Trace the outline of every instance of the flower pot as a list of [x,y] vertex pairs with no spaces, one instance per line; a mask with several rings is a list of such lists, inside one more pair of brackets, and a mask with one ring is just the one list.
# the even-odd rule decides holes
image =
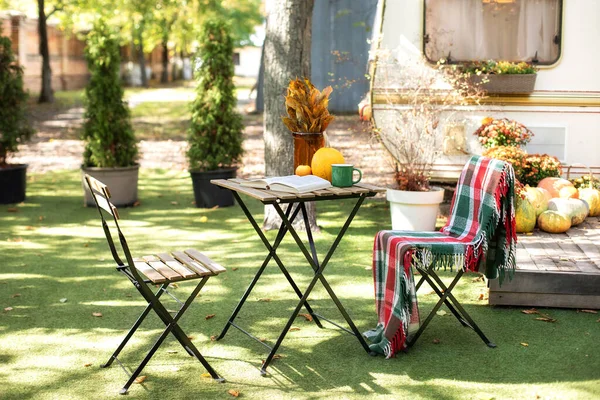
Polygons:
[[82,167],[82,183],[84,191],[84,205],[91,207],[96,206],[83,176],[87,174],[102,182],[108,186],[112,196],[110,200],[115,206],[119,207],[132,206],[138,199],[138,181],[139,165],[128,167],[107,168],[89,167]]
[[[480,84],[482,89],[489,93],[496,94],[515,94],[530,93],[534,91],[534,88],[537,74],[490,74],[486,75],[471,75],[469,78],[471,82],[476,85]],[[486,82],[483,82],[484,78]]]
[[311,166],[311,162],[314,154],[317,150],[325,146],[325,139],[323,133],[313,133],[293,132],[294,154],[294,172],[299,165],[306,165]]
[[237,168],[229,168],[210,171],[190,171],[193,185],[196,207],[203,208],[211,208],[216,206],[223,207],[232,206],[234,203],[234,198],[232,192],[224,189],[212,184],[210,181],[214,179],[228,179],[235,178],[236,174]]
[[10,164],[4,168],[0,168],[0,204],[8,204],[19,203],[25,200],[26,194],[26,174],[27,164]]
[[429,192],[406,191],[388,189],[386,197],[390,204],[391,217],[393,230],[426,231],[434,231],[439,208],[439,204],[443,202],[444,194],[444,189],[437,187],[432,187]]

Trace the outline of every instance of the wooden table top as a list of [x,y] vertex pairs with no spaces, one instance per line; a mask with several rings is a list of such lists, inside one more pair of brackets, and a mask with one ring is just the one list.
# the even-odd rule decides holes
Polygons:
[[292,193],[247,187],[239,184],[247,180],[240,178],[236,178],[225,180],[223,179],[211,180],[211,183],[254,198],[259,200],[264,203],[281,202],[311,201],[351,197],[358,197],[363,194],[370,198],[378,193],[384,193],[388,189],[360,182],[350,187],[342,188],[334,187],[303,193]]

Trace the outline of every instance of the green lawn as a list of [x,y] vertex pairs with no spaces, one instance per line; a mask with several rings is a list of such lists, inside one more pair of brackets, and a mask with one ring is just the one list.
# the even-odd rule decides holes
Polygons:
[[[229,399],[229,389],[240,391],[240,398],[256,399],[389,398],[433,399],[600,398],[600,315],[551,308],[543,311],[557,319],[556,323],[541,322],[515,308],[490,307],[479,297],[486,292],[485,284],[469,273],[454,292],[498,348],[488,349],[473,331],[462,328],[450,314],[436,317],[413,349],[390,360],[365,354],[356,339],[328,325],[324,331],[300,317],[279,350],[282,358],[273,362],[266,377],[259,376],[260,361],[266,357],[265,348],[232,328],[223,341],[211,341],[210,336],[218,334],[265,255],[265,250],[238,207],[205,210],[194,208],[190,177],[179,171],[141,171],[140,206],[122,210],[123,226],[135,254],[143,255],[157,249],[197,247],[228,268],[226,274],[211,278],[180,324],[227,383],[219,384],[201,376],[206,371],[170,337],[144,371],[146,382],[132,385],[129,397],[157,399]],[[100,369],[145,305],[127,279],[115,272],[95,209],[84,208],[79,171],[71,171],[29,176],[27,202],[16,206],[0,206],[0,308],[0,399],[83,399],[116,398],[127,376],[117,364],[108,369]],[[326,276],[362,332],[376,324],[370,263],[373,234],[388,223],[388,211],[383,201],[368,201],[362,208],[326,271]],[[237,322],[271,344],[298,300],[273,263],[249,299]],[[318,250],[325,251],[352,204],[346,200],[343,204],[319,205],[321,233],[316,235]],[[134,367],[162,330],[157,317],[149,318],[121,356],[128,366]],[[302,289],[307,285],[311,276],[289,237],[283,243],[280,254]],[[320,313],[341,321],[336,309],[320,286],[310,298]],[[422,311],[432,307],[436,298],[426,286],[418,293]],[[260,214],[261,204],[250,201],[251,209]],[[183,283],[175,292],[187,292],[191,287]],[[442,276],[448,281],[452,273],[443,271]]]

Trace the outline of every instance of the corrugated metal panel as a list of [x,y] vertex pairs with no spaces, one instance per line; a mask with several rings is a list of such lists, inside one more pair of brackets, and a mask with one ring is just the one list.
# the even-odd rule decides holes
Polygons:
[[333,113],[357,112],[357,106],[369,89],[369,82],[365,75],[367,73],[368,53],[370,46],[366,41],[371,37],[377,6],[377,0],[316,0],[314,6],[313,15],[311,61],[311,80],[319,88],[331,85],[334,89],[329,105],[329,110]]

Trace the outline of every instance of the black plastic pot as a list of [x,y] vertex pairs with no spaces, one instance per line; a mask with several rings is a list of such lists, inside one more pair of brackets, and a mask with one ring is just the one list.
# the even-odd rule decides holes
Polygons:
[[216,206],[223,207],[232,206],[234,203],[234,197],[230,190],[224,189],[209,182],[214,179],[226,179],[235,178],[236,174],[237,168],[230,168],[204,172],[196,171],[190,171],[193,185],[196,207],[201,208],[211,208]]
[[27,164],[10,164],[5,168],[0,168],[0,204],[8,204],[19,203],[25,200],[26,194],[26,174]]

